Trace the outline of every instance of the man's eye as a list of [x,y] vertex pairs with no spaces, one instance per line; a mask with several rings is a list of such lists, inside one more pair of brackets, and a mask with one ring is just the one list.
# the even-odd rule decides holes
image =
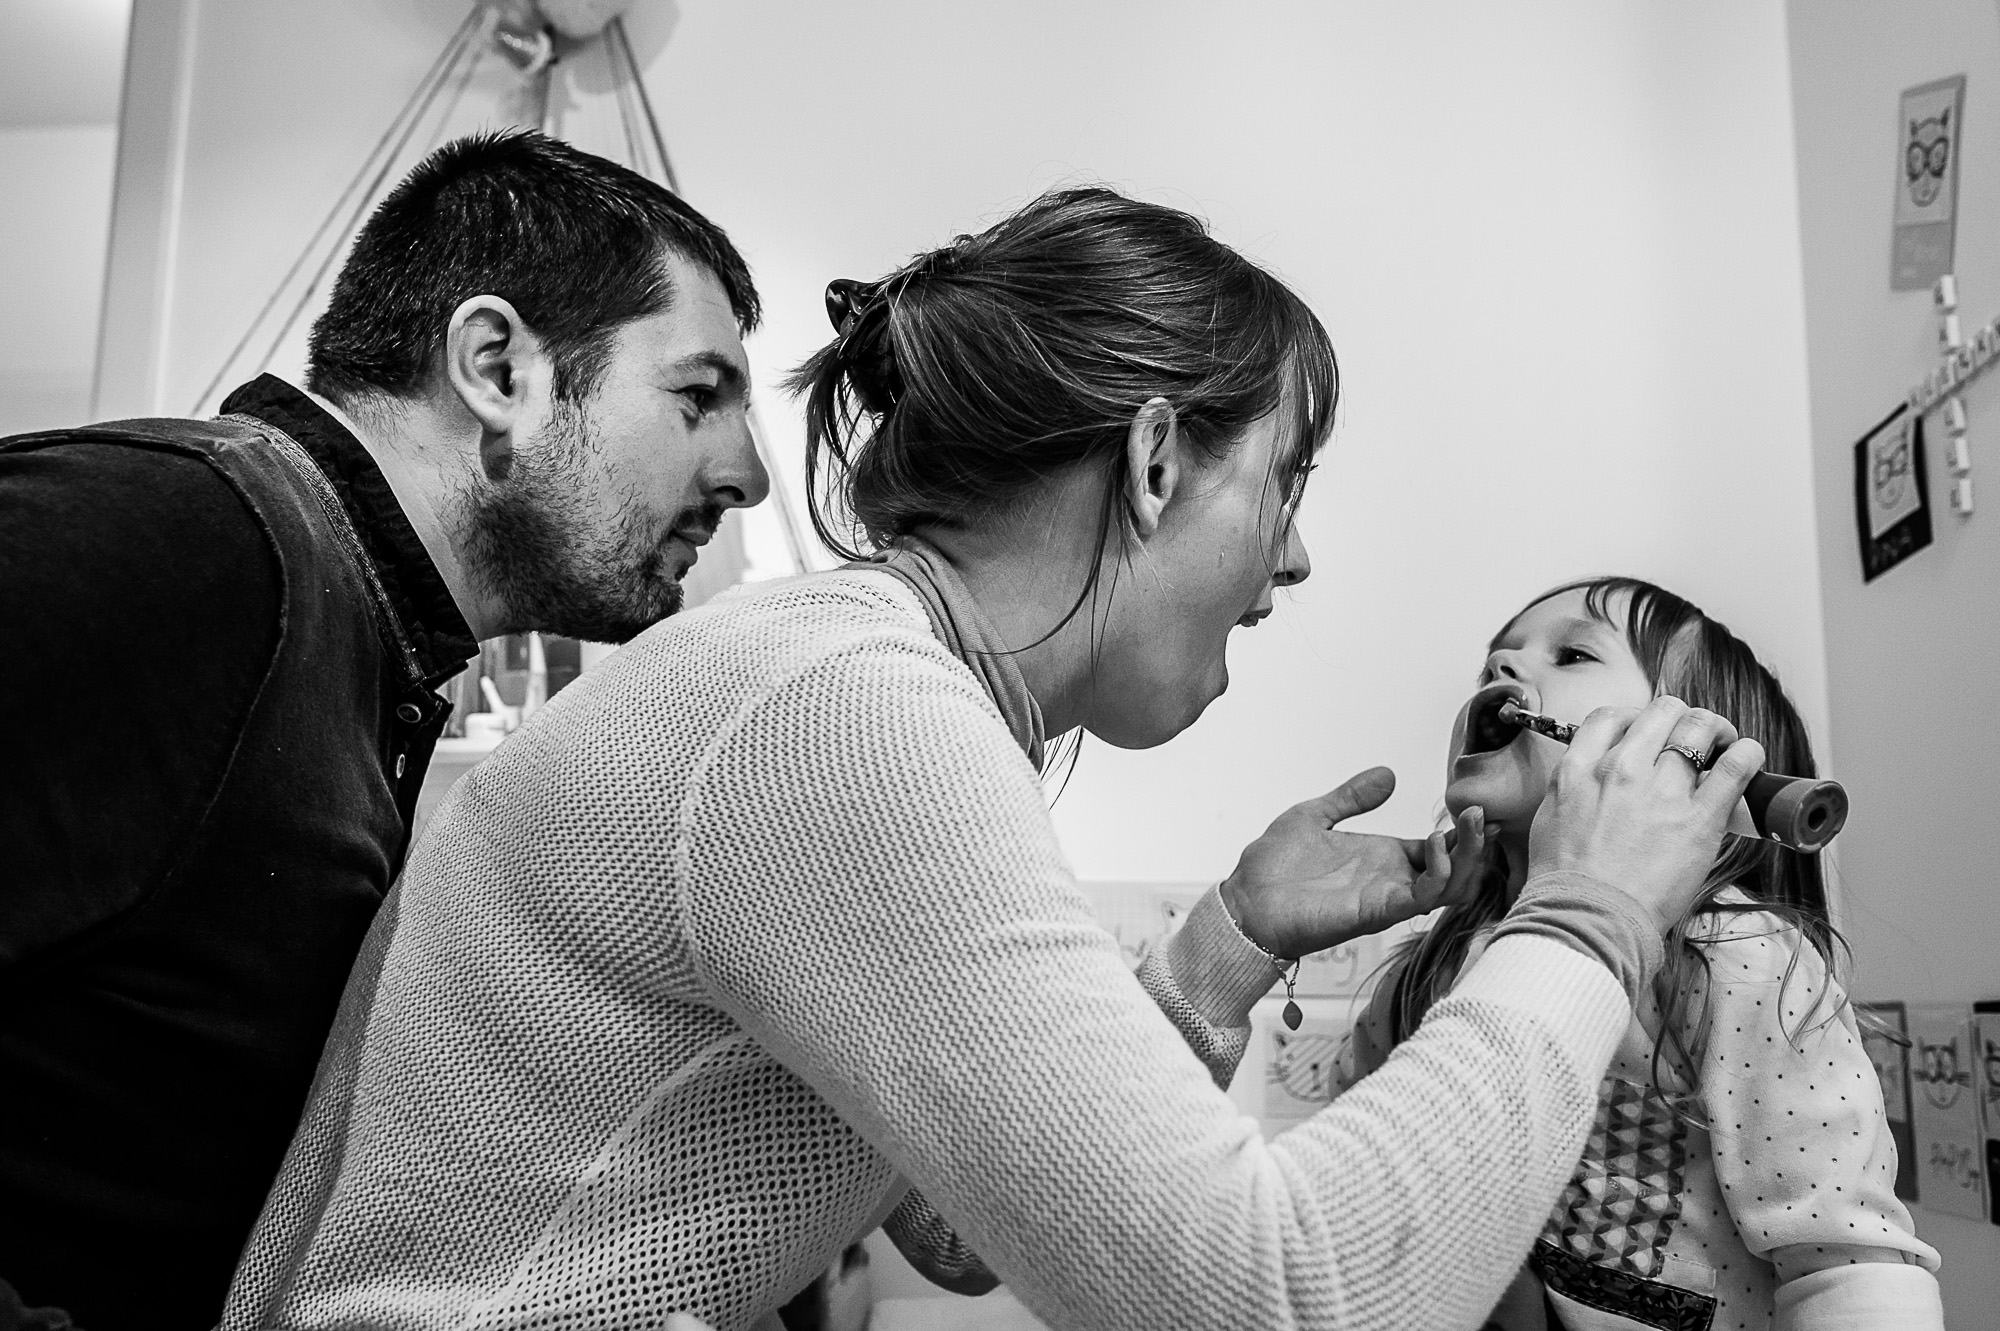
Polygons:
[[705,413],[713,407],[717,396],[715,388],[709,385],[691,385],[680,390],[681,394],[689,400],[699,410]]

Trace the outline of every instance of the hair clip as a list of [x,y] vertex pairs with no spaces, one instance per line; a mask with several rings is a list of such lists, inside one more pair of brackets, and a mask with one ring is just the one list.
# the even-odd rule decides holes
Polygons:
[[889,352],[886,337],[880,338],[872,349],[856,336],[870,316],[885,305],[882,299],[885,282],[863,283],[850,279],[837,279],[829,283],[824,294],[828,316],[838,335],[834,356],[863,407],[882,416],[894,407],[902,392],[901,380]]
[[881,283],[864,283],[851,279],[836,279],[828,283],[825,293],[825,303],[829,319],[836,332],[845,338],[881,292]]

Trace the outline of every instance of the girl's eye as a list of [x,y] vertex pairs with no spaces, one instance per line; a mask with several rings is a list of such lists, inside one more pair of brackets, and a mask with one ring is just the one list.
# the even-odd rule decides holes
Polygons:
[[1557,649],[1555,653],[1555,665],[1564,666],[1589,661],[1593,661],[1597,659],[1593,654],[1581,648],[1566,646]]

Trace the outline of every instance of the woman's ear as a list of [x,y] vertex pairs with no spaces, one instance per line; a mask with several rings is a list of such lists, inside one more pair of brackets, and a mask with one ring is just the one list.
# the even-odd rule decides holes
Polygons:
[[1175,408],[1165,397],[1153,397],[1138,410],[1128,431],[1124,498],[1135,534],[1142,540],[1150,539],[1158,529],[1160,518],[1178,483],[1181,454]]
[[546,391],[549,379],[547,362],[539,343],[507,299],[482,294],[465,300],[450,316],[445,336],[444,370],[452,391],[480,426],[480,465],[488,480],[503,480],[512,469],[516,434],[541,415],[531,398]]

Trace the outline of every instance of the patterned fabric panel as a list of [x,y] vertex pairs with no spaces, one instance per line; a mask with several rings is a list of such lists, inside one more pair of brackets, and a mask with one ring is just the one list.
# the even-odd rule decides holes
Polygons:
[[[1629,1328],[1639,1331],[1711,1331],[1718,1301],[1714,1298],[1583,1259],[1544,1238],[1535,1245],[1530,1258],[1531,1265],[1555,1299],[1556,1318],[1562,1325],[1585,1324],[1594,1327]],[[1583,1306],[1573,1310],[1564,1306],[1563,1299]]]
[[1608,1076],[1602,1084],[1597,1118],[1574,1177],[1558,1201],[1543,1234],[1543,1241],[1581,1260],[1649,1280],[1660,1276],[1664,1249],[1679,1216],[1684,1183],[1687,1125],[1673,1113],[1672,1103],[1653,1087]]

